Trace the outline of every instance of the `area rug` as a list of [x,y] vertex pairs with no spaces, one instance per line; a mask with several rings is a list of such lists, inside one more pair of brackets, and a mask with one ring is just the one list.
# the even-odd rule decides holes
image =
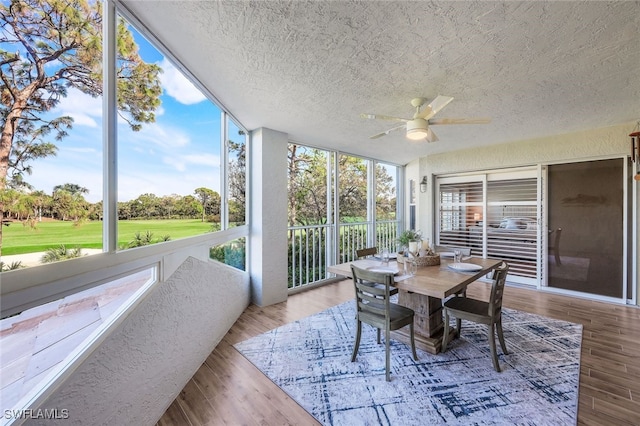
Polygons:
[[452,342],[445,353],[434,355],[418,350],[419,361],[413,361],[409,346],[391,339],[391,382],[385,382],[384,343],[377,345],[375,329],[364,324],[360,349],[356,362],[350,362],[355,333],[354,302],[347,302],[314,315],[283,326],[235,345],[240,352],[293,399],[324,425],[431,425],[443,424],[464,425],[576,425],[582,326],[513,310],[503,310],[503,326],[509,354],[505,355],[498,349],[502,373],[493,370],[485,328],[463,320],[463,335]]

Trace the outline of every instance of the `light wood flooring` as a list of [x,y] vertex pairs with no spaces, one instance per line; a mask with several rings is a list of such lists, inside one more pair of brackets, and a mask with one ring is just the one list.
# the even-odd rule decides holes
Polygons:
[[[300,318],[310,315],[353,298],[353,289],[350,281],[343,281],[290,296],[286,302],[262,308],[252,305],[246,310],[179,395],[160,420],[157,425],[315,425],[320,424],[233,348],[234,344]],[[640,308],[631,307],[551,294],[509,286],[505,291],[504,306],[545,316],[583,324],[583,335],[579,392],[578,425],[640,425]],[[468,295],[486,300],[488,296],[488,285],[477,282],[469,286]]]

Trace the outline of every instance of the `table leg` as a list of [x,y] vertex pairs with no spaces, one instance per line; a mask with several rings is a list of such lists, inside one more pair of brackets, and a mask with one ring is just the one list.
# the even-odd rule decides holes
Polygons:
[[[440,352],[442,347],[442,338],[444,327],[442,309],[442,299],[429,296],[400,290],[398,294],[398,304],[414,310],[414,334],[416,345],[429,353],[436,354]],[[402,336],[400,340],[408,341],[409,335],[409,331],[406,327],[396,332]],[[451,329],[450,339],[454,337],[455,330]]]

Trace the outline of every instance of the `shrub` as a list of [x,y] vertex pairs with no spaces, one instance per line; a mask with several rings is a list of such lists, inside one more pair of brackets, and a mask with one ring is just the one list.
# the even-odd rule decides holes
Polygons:
[[71,249],[67,249],[65,245],[61,245],[56,248],[51,248],[47,250],[41,259],[41,263],[49,263],[75,258],[82,256],[81,249],[80,247],[76,247]]

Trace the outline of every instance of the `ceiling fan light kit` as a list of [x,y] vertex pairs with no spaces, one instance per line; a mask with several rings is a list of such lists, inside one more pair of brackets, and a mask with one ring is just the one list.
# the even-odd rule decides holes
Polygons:
[[428,135],[428,122],[424,119],[419,118],[412,120],[408,121],[406,125],[406,138],[413,140],[421,140],[425,139]]

